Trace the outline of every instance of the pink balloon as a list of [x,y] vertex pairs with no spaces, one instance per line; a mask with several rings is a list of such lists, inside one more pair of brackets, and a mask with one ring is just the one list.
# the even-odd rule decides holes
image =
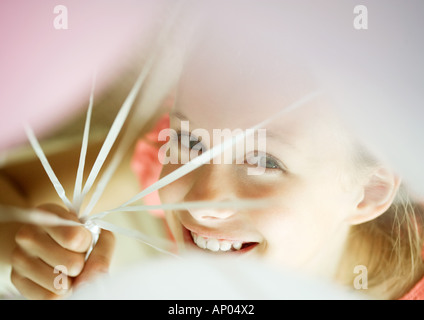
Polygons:
[[146,34],[152,26],[162,2],[154,1],[126,0],[115,1],[107,0],[65,0],[57,1],[3,0],[0,4],[0,38],[1,42],[0,63],[0,152],[26,140],[22,124],[26,120],[38,134],[42,134],[59,125],[80,107],[88,104],[92,76],[97,69],[96,92],[100,92],[111,78],[128,63],[135,44],[139,45],[147,38]]

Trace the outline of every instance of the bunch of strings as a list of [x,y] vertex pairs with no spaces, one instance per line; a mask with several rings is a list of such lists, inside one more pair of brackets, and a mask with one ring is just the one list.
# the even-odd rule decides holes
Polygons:
[[[320,95],[322,91],[313,91],[290,105],[283,107],[280,111],[234,136],[213,147],[149,186],[116,208],[95,213],[93,211],[121,161],[136,137],[139,127],[146,124],[154,113],[161,100],[178,79],[183,63],[185,47],[193,32],[195,23],[189,23],[183,28],[181,24],[181,12],[182,2],[178,2],[157,38],[157,42],[147,59],[138,77],[116,116],[84,184],[83,176],[89,139],[90,124],[94,98],[96,75],[94,75],[86,118],[78,167],[75,182],[73,198],[69,199],[62,185],[51,166],[35,134],[29,125],[25,125],[25,130],[31,146],[38,157],[56,192],[67,209],[76,214],[80,222],[70,221],[40,210],[0,206],[0,210],[7,214],[0,215],[0,221],[14,221],[41,225],[60,226],[84,226],[93,234],[92,246],[87,253],[87,258],[95,245],[101,229],[124,235],[140,241],[167,255],[178,257],[175,253],[175,244],[169,240],[150,236],[138,230],[125,229],[102,219],[108,215],[123,212],[147,212],[153,210],[187,210],[196,208],[231,209],[248,209],[273,205],[273,198],[255,199],[236,199],[225,201],[198,201],[175,203],[163,203],[159,205],[133,205],[142,198],[164,187],[205,164],[255,131],[262,128],[282,115],[298,108]],[[129,114],[142,88],[145,93],[138,104],[138,115],[130,118],[124,134],[107,167],[93,188],[101,170],[115,142],[123,129]],[[94,191],[86,206],[82,209],[82,204],[92,188]],[[179,44],[174,48],[170,43],[171,30],[174,43]]]

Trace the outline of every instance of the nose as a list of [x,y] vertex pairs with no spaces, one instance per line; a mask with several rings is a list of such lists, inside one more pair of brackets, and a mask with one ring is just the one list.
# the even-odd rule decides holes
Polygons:
[[196,220],[222,220],[226,219],[230,217],[234,214],[234,211],[230,210],[208,209],[190,209],[189,212]]
[[[220,164],[206,164],[197,170],[192,186],[186,195],[183,201],[229,201],[236,198],[234,191],[234,187],[231,182],[230,165]],[[199,209],[188,209],[189,213],[197,220],[208,220],[227,219],[237,212],[233,209],[211,208],[201,208]]]

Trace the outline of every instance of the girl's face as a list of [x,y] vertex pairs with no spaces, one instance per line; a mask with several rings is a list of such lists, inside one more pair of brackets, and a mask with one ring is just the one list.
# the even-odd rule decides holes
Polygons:
[[[347,233],[348,225],[347,219],[357,199],[349,186],[350,155],[343,128],[328,107],[328,102],[321,98],[313,101],[276,119],[266,127],[266,157],[260,160],[265,172],[259,175],[249,175],[247,170],[253,166],[247,163],[241,164],[206,164],[160,190],[161,202],[170,203],[189,201],[218,201],[240,199],[258,199],[271,197],[278,200],[272,207],[249,209],[199,209],[167,212],[167,221],[176,239],[185,243],[185,247],[209,254],[241,256],[255,255],[279,265],[301,269],[315,273],[333,273]],[[290,90],[290,94],[281,89],[278,95],[272,93],[272,85],[259,93],[248,85],[234,86],[230,78],[214,79],[210,76],[199,79],[189,77],[189,81],[183,81],[179,91],[176,105],[171,115],[171,128],[180,134],[170,142],[172,148],[177,148],[181,154],[189,151],[197,142],[187,144],[177,140],[191,132],[181,132],[181,121],[189,121],[189,130],[205,129],[212,138],[214,129],[246,129],[266,119],[305,94],[307,90]],[[162,177],[168,174],[183,164],[168,164],[163,166]],[[219,142],[201,140],[202,147],[209,149]]]

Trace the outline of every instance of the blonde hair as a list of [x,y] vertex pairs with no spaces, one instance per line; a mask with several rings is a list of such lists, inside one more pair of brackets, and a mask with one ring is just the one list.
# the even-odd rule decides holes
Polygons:
[[[351,226],[340,266],[340,279],[347,285],[353,286],[354,279],[358,275],[353,272],[355,266],[364,265],[367,269],[367,280],[368,288],[367,293],[377,299],[399,299],[409,291],[424,274],[423,248],[424,240],[423,230],[424,216],[424,207],[413,200],[407,187],[402,183],[393,202],[387,211],[374,220],[357,225]],[[366,167],[375,167],[379,163],[367,152],[362,148],[359,153],[360,161],[357,157],[355,161],[358,169],[358,159],[360,170],[367,171]]]

